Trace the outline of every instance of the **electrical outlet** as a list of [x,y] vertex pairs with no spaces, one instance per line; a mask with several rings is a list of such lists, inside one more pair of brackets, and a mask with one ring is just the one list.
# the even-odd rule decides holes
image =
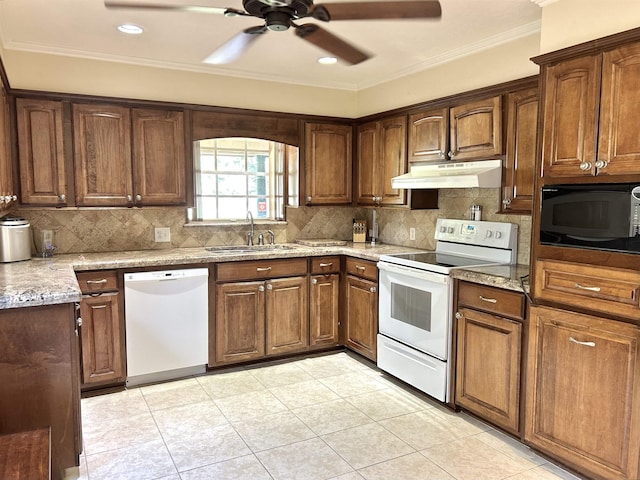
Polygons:
[[171,237],[170,228],[168,227],[155,227],[155,242],[169,242],[171,241]]
[[416,238],[416,233],[415,228],[411,227],[409,230],[409,236],[410,240],[415,240]]

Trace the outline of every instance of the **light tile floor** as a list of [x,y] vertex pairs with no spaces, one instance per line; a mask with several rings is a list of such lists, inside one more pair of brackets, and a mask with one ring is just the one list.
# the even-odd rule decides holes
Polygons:
[[80,479],[85,480],[283,480],[287,479],[384,480],[577,480],[574,476],[560,469],[512,439],[466,414],[455,413],[382,373],[370,363],[345,351],[256,367],[238,368],[167,383],[137,388],[82,400],[84,451],[81,457]]

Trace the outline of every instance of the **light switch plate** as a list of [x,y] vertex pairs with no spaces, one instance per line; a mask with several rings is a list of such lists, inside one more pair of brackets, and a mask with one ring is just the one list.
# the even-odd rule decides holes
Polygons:
[[171,241],[171,237],[170,228],[168,227],[155,227],[155,242],[169,242]]

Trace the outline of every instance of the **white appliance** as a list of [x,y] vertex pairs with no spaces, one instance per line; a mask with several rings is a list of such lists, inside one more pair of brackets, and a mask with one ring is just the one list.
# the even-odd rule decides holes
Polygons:
[[485,265],[514,264],[517,259],[517,225],[508,223],[446,219],[437,219],[435,238],[437,242],[435,251],[408,254],[382,255],[378,264],[379,272],[379,333],[377,337],[377,363],[378,367],[443,402],[449,401],[450,357],[453,297],[452,280],[449,274],[453,269]]
[[126,385],[131,386],[177,378],[204,372],[208,359],[208,268],[195,268],[180,270],[152,271],[124,274],[125,304],[127,375]]
[[442,163],[424,162],[417,162],[412,164],[408,173],[391,178],[392,188],[419,189],[460,188],[497,188],[501,186],[502,160],[498,159],[469,162],[446,162]]

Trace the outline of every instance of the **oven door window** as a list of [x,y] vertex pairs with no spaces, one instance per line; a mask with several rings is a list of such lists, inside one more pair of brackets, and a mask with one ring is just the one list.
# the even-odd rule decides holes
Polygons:
[[391,283],[391,317],[397,320],[420,329],[427,332],[431,332],[431,315],[427,312],[431,312],[432,294],[415,288],[400,284]]

